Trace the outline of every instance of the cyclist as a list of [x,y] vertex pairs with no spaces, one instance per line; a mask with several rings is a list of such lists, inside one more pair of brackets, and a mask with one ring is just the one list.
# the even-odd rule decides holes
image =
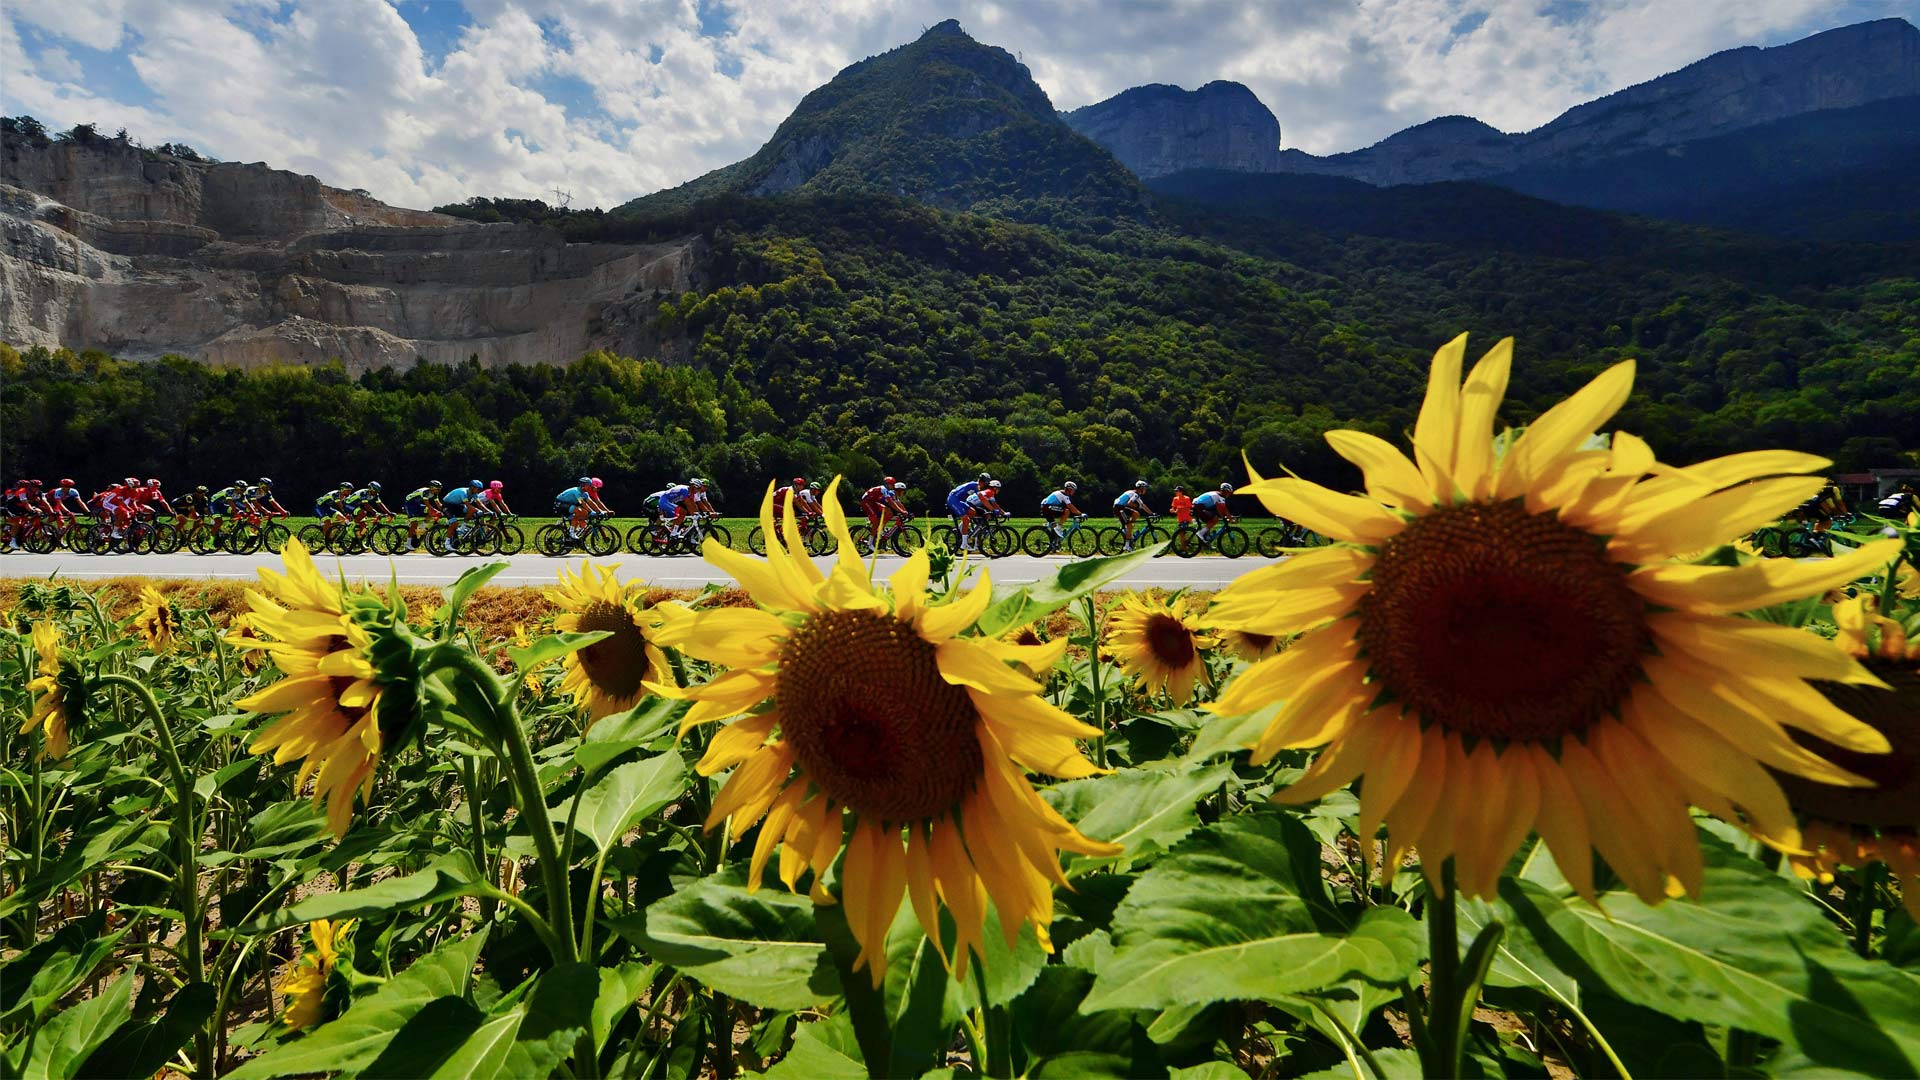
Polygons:
[[150,511],[161,509],[170,516],[175,516],[175,511],[163,494],[161,482],[156,478],[149,478],[135,493],[135,508],[140,511]]
[[500,517],[510,516],[514,513],[504,499],[504,483],[496,478],[478,495],[480,509]]
[[217,517],[226,516],[237,511],[237,505],[244,497],[246,489],[244,482],[236,482],[210,494],[208,504],[208,514]]
[[[315,500],[313,508],[315,517],[319,522],[324,538],[331,544],[333,534],[337,528],[348,521],[349,500],[357,492],[351,481],[342,481],[337,488],[324,493]],[[216,504],[233,489],[228,489],[214,496]]]
[[1222,482],[1216,490],[1205,492],[1193,499],[1192,510],[1201,527],[1201,538],[1203,542],[1210,540],[1217,531],[1216,524],[1224,517],[1226,524],[1237,520],[1228,507],[1228,497],[1233,493],[1233,486],[1229,483]]
[[392,515],[392,511],[384,502],[382,494],[382,485],[377,481],[369,481],[366,486],[354,491],[344,499],[345,509],[350,510],[354,521],[357,524],[376,514]]
[[19,550],[20,540],[32,520],[48,511],[41,493],[41,482],[37,480],[20,480],[5,491],[4,498],[7,541],[10,550]]
[[992,482],[989,473],[981,472],[975,480],[960,484],[950,491],[946,501],[946,505],[955,522],[957,539],[964,545],[967,531],[967,522],[970,515],[968,500],[984,486]]
[[687,505],[688,512],[708,515],[717,515],[717,511],[709,499],[709,482],[705,478],[695,477],[689,480],[691,495]]
[[1068,480],[1041,500],[1041,508],[1049,528],[1056,540],[1065,538],[1061,525],[1082,513],[1073,500],[1078,485],[1075,481]]
[[251,490],[250,507],[255,512],[265,516],[286,517],[290,514],[278,501],[273,492],[273,482],[271,478],[262,476]]
[[486,487],[481,480],[470,480],[467,485],[454,487],[445,491],[441,498],[442,506],[448,517],[458,516],[469,519],[482,510],[477,501],[479,494]]
[[196,530],[209,513],[210,497],[207,485],[201,484],[181,496],[177,504],[177,515],[187,521],[187,528],[182,530],[183,535],[189,535]]
[[1877,504],[1877,511],[1880,516],[1888,518],[1901,518],[1913,511],[1920,500],[1911,484],[1903,483],[1900,489],[1879,500]]
[[[92,512],[88,502],[81,494],[74,480],[67,478],[59,481],[58,485],[47,493],[47,503],[56,516],[64,517],[77,516]],[[72,509],[70,504],[77,505],[78,509]]]
[[404,500],[403,508],[408,518],[409,550],[416,550],[420,544],[424,525],[438,520],[446,514],[441,502],[443,484],[435,479],[409,493]]
[[658,513],[663,523],[672,531],[671,535],[678,535],[678,529],[690,511],[687,504],[693,500],[692,484],[674,484],[658,493],[656,504]]
[[125,528],[131,516],[131,502],[139,485],[138,478],[128,477],[118,483],[110,485],[104,490],[95,494],[94,498],[99,508],[99,516],[111,525],[112,535],[115,539],[123,538]]
[[784,519],[790,508],[805,518],[805,504],[808,491],[807,482],[804,477],[795,477],[789,485],[776,488],[772,498],[772,516],[776,535],[784,535]]
[[[965,500],[969,512],[965,521],[970,526],[976,521],[983,526],[995,519],[1010,515],[998,505],[997,499],[1002,485],[1000,480],[990,480],[986,486],[979,488]],[[968,548],[979,550],[978,537],[969,537]],[[969,526],[962,535],[976,531]]]
[[1190,523],[1192,518],[1193,499],[1186,493],[1183,485],[1175,485],[1169,508],[1175,519],[1176,526],[1184,526]]
[[594,494],[593,477],[580,476],[573,487],[564,490],[555,496],[554,511],[563,525],[568,527],[568,534],[571,539],[579,539],[585,528],[589,514],[605,510]]
[[912,516],[901,501],[907,486],[889,475],[879,484],[869,488],[860,496],[860,506],[865,513],[876,545],[881,537],[883,520],[890,518],[896,522],[907,520]]
[[1124,542],[1122,550],[1131,550],[1135,521],[1144,516],[1151,516],[1152,512],[1146,503],[1145,496],[1148,486],[1144,479],[1139,479],[1132,488],[1124,492],[1113,501],[1113,510],[1120,523]]

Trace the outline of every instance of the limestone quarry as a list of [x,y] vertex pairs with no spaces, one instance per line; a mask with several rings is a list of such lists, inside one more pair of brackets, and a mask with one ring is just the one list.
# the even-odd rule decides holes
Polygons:
[[118,140],[33,142],[9,137],[0,148],[0,339],[18,346],[95,348],[133,359],[173,353],[236,366],[342,361],[351,372],[424,361],[453,364],[476,356],[483,365],[566,362],[599,347],[636,357],[675,352],[677,343],[658,339],[653,320],[661,300],[695,286],[703,246],[694,238],[651,244],[569,243],[550,229],[510,224],[483,224],[394,206],[262,164],[206,163],[165,155]]

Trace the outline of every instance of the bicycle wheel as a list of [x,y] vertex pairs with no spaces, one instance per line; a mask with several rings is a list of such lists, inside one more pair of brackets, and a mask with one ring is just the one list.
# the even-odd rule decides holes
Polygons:
[[1034,525],[1027,528],[1022,535],[1021,546],[1026,554],[1033,557],[1042,557],[1053,553],[1058,550],[1058,542],[1050,527],[1046,525]]
[[823,525],[814,528],[806,533],[803,538],[804,545],[809,554],[816,556],[821,556],[832,554],[837,547],[837,542]]
[[1109,556],[1120,555],[1125,548],[1126,542],[1125,530],[1118,526],[1102,529],[1099,536],[1099,549],[1101,553]]
[[149,550],[159,554],[173,554],[181,548],[182,539],[177,529],[169,523],[156,524],[148,540]]
[[926,546],[925,536],[918,527],[910,524],[905,524],[898,527],[894,532],[890,542],[891,549],[898,555],[908,557]]
[[929,543],[942,546],[957,553],[958,545],[956,530],[950,525],[943,524],[932,527],[928,532]]
[[526,547],[526,532],[516,524],[507,523],[501,526],[495,533],[494,553],[510,556],[521,553]]
[[259,549],[262,539],[259,527],[244,521],[235,522],[225,539],[225,549],[231,554],[250,554]]
[[1265,527],[1258,533],[1256,544],[1258,552],[1262,557],[1273,559],[1282,555],[1287,544],[1286,530],[1279,527]]
[[1250,545],[1249,536],[1245,530],[1237,526],[1227,526],[1215,539],[1215,547],[1225,558],[1236,559],[1246,554]]
[[262,530],[264,548],[271,553],[278,554],[283,550],[290,538],[291,534],[287,526],[276,521],[265,524]]
[[638,554],[647,554],[650,550],[650,529],[646,521],[633,526],[626,532],[624,540],[625,550]]
[[[302,544],[311,552],[322,552],[326,550],[327,540],[325,531],[317,524],[310,524],[301,528],[298,537]],[[218,543],[217,538],[209,537],[212,541]]]
[[550,557],[560,557],[565,555],[569,545],[565,528],[558,524],[550,523],[540,527],[536,532],[534,538],[535,549],[541,553]]
[[51,528],[42,526],[31,529],[24,539],[22,545],[28,552],[36,554],[51,554],[56,545],[57,537]]
[[621,536],[615,529],[604,523],[597,523],[585,537],[582,542],[588,553],[596,557],[606,557],[619,550],[621,543]]
[[1134,546],[1136,550],[1144,548],[1153,548],[1166,544],[1170,538],[1170,534],[1166,528],[1155,524],[1149,524],[1136,530]]
[[452,553],[452,540],[446,527],[442,526],[436,526],[431,528],[425,533],[423,545],[431,556],[444,557]]
[[1089,527],[1081,527],[1068,533],[1066,539],[1066,548],[1071,555],[1077,558],[1086,558],[1099,554],[1101,539],[1099,530]]
[[1183,529],[1173,537],[1172,552],[1183,558],[1191,558],[1200,553],[1205,546],[1198,531],[1193,529]]
[[219,538],[212,523],[203,520],[194,525],[186,538],[187,546],[192,553],[200,555],[211,555],[220,550]]
[[849,524],[849,538],[855,552],[863,556],[873,554],[873,535],[870,526],[863,524]]
[[989,558],[1003,558],[1013,554],[1020,546],[1019,538],[1012,528],[1001,525],[996,525],[982,537],[982,549]]
[[397,555],[405,545],[405,532],[390,523],[384,522],[375,526],[368,536],[369,545],[375,553],[387,556]]
[[747,535],[746,541],[748,549],[754,554],[760,556],[765,556],[766,550],[764,531],[762,525],[754,525]]
[[705,526],[705,535],[716,540],[723,546],[732,548],[732,539],[730,531],[722,524],[716,521]]

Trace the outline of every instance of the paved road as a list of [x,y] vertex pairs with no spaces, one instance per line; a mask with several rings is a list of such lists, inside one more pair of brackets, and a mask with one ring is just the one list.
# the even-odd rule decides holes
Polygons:
[[[0,552],[0,578],[46,578],[54,574],[75,579],[133,576],[164,578],[254,580],[260,566],[280,567],[280,557],[266,553],[250,555],[77,555],[66,551],[44,556],[21,552]],[[337,565],[349,580],[385,583],[396,569],[403,583],[437,585],[451,584],[468,568],[498,560],[491,558],[433,557],[418,554],[393,557],[375,555],[321,556],[315,561],[330,574]],[[1123,584],[1140,587],[1219,589],[1238,576],[1268,564],[1268,560],[1252,557],[1230,560],[1214,557],[1183,559],[1170,556],[1152,561],[1123,579]],[[656,557],[623,554],[601,561],[622,564],[622,577],[638,577],[659,587],[688,588],[731,581],[725,574],[696,556]],[[552,585],[561,566],[576,566],[581,560],[524,553],[507,559],[511,566],[492,580],[497,585]],[[1039,558],[1017,555],[988,563],[995,582],[1026,582],[1048,577],[1068,561],[1063,557]],[[890,556],[879,559],[878,574],[889,574],[903,560]],[[821,559],[823,569],[832,559]]]

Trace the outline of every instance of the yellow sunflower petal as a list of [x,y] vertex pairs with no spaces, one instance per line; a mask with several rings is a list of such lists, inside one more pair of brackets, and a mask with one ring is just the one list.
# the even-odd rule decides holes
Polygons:
[[1445,472],[1445,477],[1428,472],[1426,487],[1440,495],[1440,502],[1450,501],[1452,496],[1451,474],[1459,429],[1459,394],[1467,335],[1462,333],[1437,350],[1430,364],[1426,393],[1417,419],[1413,437],[1414,445],[1427,462]]
[[1363,432],[1345,429],[1332,429],[1323,436],[1336,453],[1361,469],[1368,493],[1388,505],[1410,510],[1434,504],[1435,493],[1416,465],[1385,440]]
[[1521,496],[1542,476],[1547,468],[1580,445],[1603,426],[1626,402],[1634,381],[1636,366],[1632,359],[1615,364],[1577,392],[1547,410],[1519,436],[1503,461],[1495,497],[1505,499]]

